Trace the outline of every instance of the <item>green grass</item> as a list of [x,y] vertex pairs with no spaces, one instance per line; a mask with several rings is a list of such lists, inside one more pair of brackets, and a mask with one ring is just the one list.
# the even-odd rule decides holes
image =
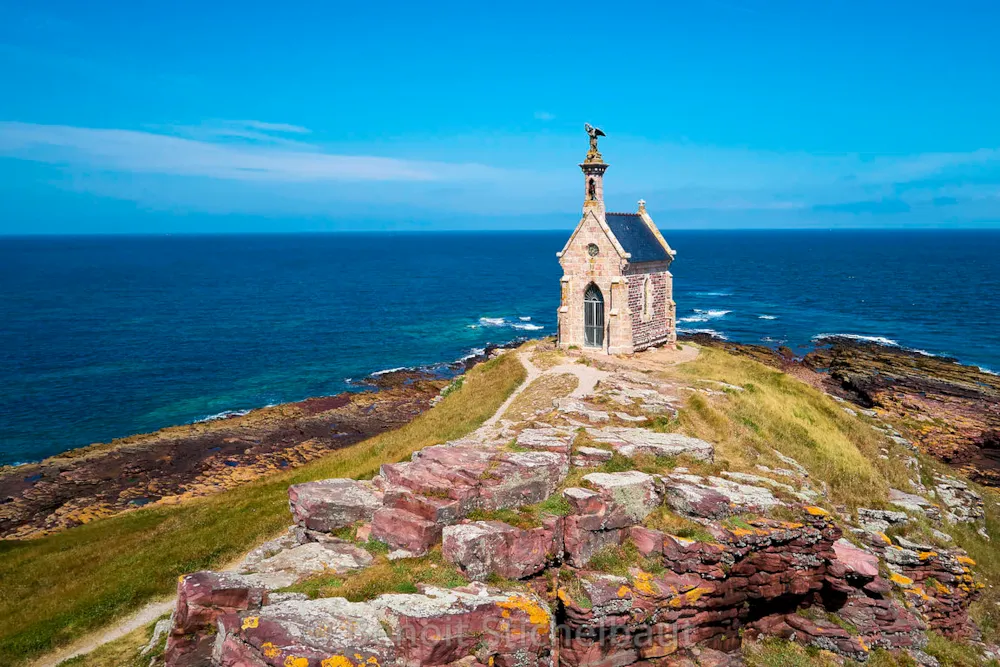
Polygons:
[[480,509],[474,510],[467,515],[468,519],[474,521],[499,521],[524,530],[542,527],[542,520],[547,516],[566,516],[572,511],[568,501],[563,497],[561,493],[557,492],[540,502],[515,509],[485,510]]
[[928,644],[925,650],[928,654],[938,659],[942,667],[996,667],[998,661],[992,660],[987,662],[983,660],[981,653],[971,645],[951,640],[935,632],[927,632]]
[[385,593],[418,593],[417,583],[421,583],[449,588],[468,584],[469,580],[453,565],[442,558],[441,550],[438,546],[425,557],[390,561],[384,556],[378,556],[371,566],[350,575],[319,575],[297,584],[285,590],[304,593],[312,598],[325,597],[343,597],[354,602],[370,600]]
[[744,391],[727,393],[721,400],[694,393],[681,411],[673,429],[716,443],[716,464],[730,470],[754,470],[754,465],[759,463],[775,467],[787,467],[774,456],[772,448],[795,459],[809,471],[813,479],[828,482],[830,489],[829,500],[852,507],[883,507],[888,504],[888,487],[907,489],[910,472],[896,456],[884,461],[879,456],[881,446],[893,451],[898,447],[859,418],[848,414],[828,396],[798,379],[749,359],[728,354],[721,350],[702,348],[696,360],[672,368],[670,373],[688,381],[713,380],[744,387]]
[[174,593],[177,576],[198,570],[223,566],[290,524],[286,491],[290,484],[331,477],[370,478],[382,462],[401,461],[420,448],[467,435],[489,417],[525,378],[525,371],[515,354],[506,354],[473,368],[460,386],[436,406],[403,427],[333,453],[290,472],[280,474],[214,496],[171,507],[153,507],[101,520],[41,539],[19,542],[0,542],[0,665],[17,665],[97,629],[157,598]]
[[841,661],[832,654],[811,648],[806,648],[786,640],[774,638],[767,638],[757,642],[743,641],[742,652],[746,667],[832,667],[842,665]]

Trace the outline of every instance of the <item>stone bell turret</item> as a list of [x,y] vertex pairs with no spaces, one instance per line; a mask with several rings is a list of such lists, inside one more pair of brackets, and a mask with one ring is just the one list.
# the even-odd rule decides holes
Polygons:
[[601,154],[598,149],[598,137],[607,135],[598,128],[592,126],[588,123],[585,128],[590,138],[589,148],[585,161],[579,165],[585,176],[585,189],[584,214],[589,210],[593,210],[600,216],[604,215],[605,209],[603,197],[603,176],[609,165],[604,162]]

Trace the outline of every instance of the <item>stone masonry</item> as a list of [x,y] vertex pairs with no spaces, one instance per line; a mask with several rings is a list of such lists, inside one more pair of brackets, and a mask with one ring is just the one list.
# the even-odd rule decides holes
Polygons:
[[[560,347],[596,347],[609,354],[631,354],[653,346],[673,346],[676,342],[676,313],[670,268],[675,253],[665,241],[640,200],[637,213],[606,213],[603,195],[603,175],[608,166],[593,146],[581,168],[585,177],[585,198],[582,218],[563,250],[557,254],[563,270],[560,306],[558,312],[559,331],[558,338]],[[591,285],[596,286],[603,300],[603,319],[596,324],[604,331],[601,345],[588,345],[585,333],[585,294]]]

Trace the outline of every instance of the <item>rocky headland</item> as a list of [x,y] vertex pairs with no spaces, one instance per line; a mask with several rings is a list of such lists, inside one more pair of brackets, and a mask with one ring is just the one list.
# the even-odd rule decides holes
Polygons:
[[[984,499],[960,478],[924,469],[911,442],[877,414],[860,414],[780,375],[711,350],[658,351],[623,360],[557,352],[542,343],[518,351],[529,380],[496,415],[470,436],[420,450],[407,462],[384,464],[372,479],[327,479],[289,487],[289,530],[253,551],[231,571],[190,573],[178,581],[176,610],[155,636],[167,667],[284,667],[449,666],[678,667],[794,664],[834,664],[863,663],[878,655],[881,665],[939,665],[940,642],[968,647],[983,663],[997,654],[969,613],[984,587],[974,561],[947,531],[985,531]],[[852,452],[817,452],[822,437]],[[836,466],[853,466],[853,478],[836,473]]]
[[173,427],[72,450],[36,463],[0,468],[0,539],[30,539],[149,505],[174,504],[223,491],[276,472],[293,468],[401,425],[431,406],[450,378],[485,358],[497,347],[491,346],[486,352],[445,367],[384,372],[368,378],[354,391],[253,410],[249,413]]

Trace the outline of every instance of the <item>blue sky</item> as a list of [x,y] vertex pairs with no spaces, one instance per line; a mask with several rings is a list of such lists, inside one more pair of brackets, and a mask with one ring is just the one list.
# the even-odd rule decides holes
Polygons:
[[585,121],[603,127],[608,208],[629,211],[643,197],[661,228],[860,227],[1000,227],[1000,56],[996,47],[1000,9],[992,2],[710,0],[648,3],[437,3],[49,1],[0,0],[0,233],[208,232],[391,229],[569,229],[578,219],[583,189],[578,166],[586,150]]

